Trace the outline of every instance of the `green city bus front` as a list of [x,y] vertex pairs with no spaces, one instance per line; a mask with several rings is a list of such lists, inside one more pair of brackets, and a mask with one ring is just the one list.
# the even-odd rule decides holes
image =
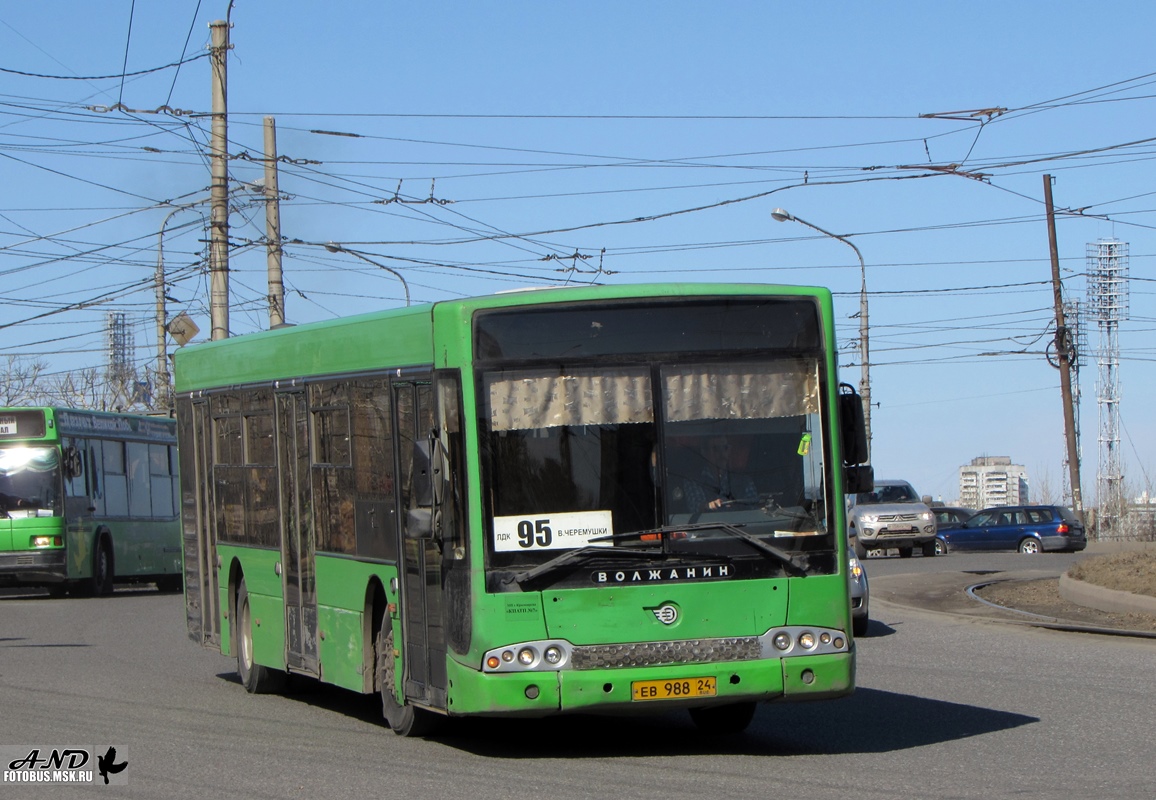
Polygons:
[[854,645],[851,637],[839,454],[829,308],[819,296],[689,297],[479,311],[474,322],[479,469],[484,520],[484,590],[476,593],[469,658],[450,658],[448,710],[451,714],[541,714],[590,711],[629,713],[684,707],[704,715],[722,709],[751,710],[755,702],[830,698],[854,690]]
[[63,500],[60,451],[58,445],[9,442],[0,443],[0,584],[39,585],[60,583],[67,577],[65,520],[63,514]]

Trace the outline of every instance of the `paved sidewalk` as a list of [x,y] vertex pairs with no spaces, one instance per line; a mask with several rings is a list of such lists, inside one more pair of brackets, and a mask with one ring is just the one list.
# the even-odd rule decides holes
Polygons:
[[1113,599],[1107,593],[1111,591],[1079,583],[1082,603],[1071,601],[1055,592],[1055,602],[1045,608],[1035,607],[1031,612],[1014,610],[986,602],[968,591],[974,587],[992,583],[1030,582],[1050,579],[1058,582],[1061,577],[1055,569],[1040,568],[1027,570],[989,572],[978,571],[888,576],[873,579],[871,583],[871,604],[886,603],[973,619],[1057,629],[1156,639],[1156,631],[1131,623],[1125,615],[1139,613],[1156,616],[1156,597],[1150,610],[1143,600],[1138,606],[1101,611],[1094,606],[1086,607],[1090,602],[1110,605],[1104,598]]

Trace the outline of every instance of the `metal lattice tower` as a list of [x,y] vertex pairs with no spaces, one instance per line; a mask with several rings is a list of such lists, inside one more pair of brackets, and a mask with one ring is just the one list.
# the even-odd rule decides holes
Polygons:
[[126,408],[132,401],[132,392],[136,377],[130,354],[134,353],[134,337],[125,312],[108,312],[107,317],[107,341],[108,345],[106,375],[112,407]]
[[1123,492],[1123,470],[1121,460],[1119,408],[1120,401],[1118,325],[1129,317],[1129,288],[1128,244],[1114,239],[1103,239],[1087,245],[1087,315],[1098,323],[1099,335],[1096,357],[1098,366],[1097,397],[1099,413],[1099,456],[1097,476],[1097,538],[1121,538],[1125,506]]

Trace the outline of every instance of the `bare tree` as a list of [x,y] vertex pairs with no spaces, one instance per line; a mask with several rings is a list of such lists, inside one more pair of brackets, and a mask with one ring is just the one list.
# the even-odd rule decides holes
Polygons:
[[0,376],[0,405],[6,406],[39,405],[42,398],[41,390],[42,374],[47,367],[46,362],[39,360],[30,361],[10,354],[6,359],[6,369],[4,374]]
[[1061,500],[1059,491],[1049,468],[1037,466],[1035,473],[1036,477],[1030,489],[1030,502],[1038,504],[1059,504]]
[[1156,541],[1156,510],[1153,505],[1151,483],[1145,474],[1143,482],[1125,478],[1122,490],[1121,528],[1119,538],[1143,541]]
[[154,401],[149,381],[142,382],[134,381],[129,385],[109,379],[105,369],[86,368],[50,376],[46,373],[49,364],[40,360],[31,361],[15,356],[6,356],[6,370],[0,376],[0,406],[55,406],[107,411],[120,411],[138,413],[152,413]]
[[102,371],[95,368],[85,368],[60,375],[46,387],[45,392],[50,404],[68,407],[107,411],[114,410],[115,395],[109,391],[109,386]]

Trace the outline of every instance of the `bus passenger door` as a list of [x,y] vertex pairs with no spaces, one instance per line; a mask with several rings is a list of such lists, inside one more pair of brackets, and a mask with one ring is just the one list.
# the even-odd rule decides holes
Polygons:
[[315,539],[310,504],[310,446],[308,413],[305,394],[302,390],[277,393],[277,455],[280,480],[282,571],[285,605],[287,665],[293,669],[318,676],[318,624],[315,567]]
[[394,382],[395,431],[398,450],[401,548],[402,611],[404,646],[404,686],[406,698],[431,707],[445,708],[447,683],[446,664],[446,633],[443,614],[443,579],[441,546],[432,536],[433,482],[429,433],[433,427],[433,388],[429,382]]
[[[216,526],[213,500],[211,419],[207,400],[180,400],[178,406],[177,421],[181,445],[178,451],[182,490],[182,527],[187,624],[190,637],[199,643],[220,650],[221,638]],[[95,506],[102,492],[103,471],[98,450],[91,450],[83,468],[87,474],[86,490],[89,496],[88,502]],[[86,509],[89,521],[93,509]]]

